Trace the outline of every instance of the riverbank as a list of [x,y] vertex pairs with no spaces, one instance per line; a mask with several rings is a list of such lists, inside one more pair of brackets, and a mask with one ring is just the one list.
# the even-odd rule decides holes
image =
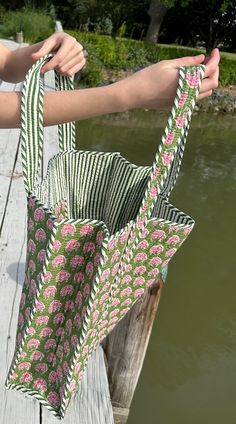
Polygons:
[[236,86],[230,86],[228,87],[220,87],[214,90],[212,96],[198,103],[195,110],[206,112],[222,113],[231,114],[236,114]]
[[[221,86],[214,90],[212,96],[198,103],[195,108],[195,111],[211,112],[216,113],[223,113],[236,114],[236,85],[228,85],[230,86],[223,87]],[[132,74],[136,70],[132,71],[131,70],[127,71],[106,70],[103,74],[103,80],[100,85],[112,83],[122,78],[124,78]]]
[[[195,107],[195,112],[219,113],[226,114],[236,115],[236,85],[231,85],[224,87],[220,86],[214,90],[212,96],[205,99],[198,103]],[[135,68],[134,70],[120,70],[108,69],[104,70],[101,77],[101,81],[97,84],[98,86],[107,85],[115,82],[121,79],[129,76],[133,73],[139,69]],[[75,84],[79,86],[81,82],[83,85],[84,77],[80,77]]]
[[[66,30],[73,36],[82,43],[88,54],[86,68],[79,77],[78,83],[85,87],[105,85],[109,84],[126,77],[148,65],[164,60],[199,54],[199,52],[205,53],[202,49],[191,48],[177,45],[166,45],[150,43],[131,39],[119,38],[114,39],[111,37],[95,33],[72,31]],[[196,106],[196,110],[212,113],[219,113],[236,114],[236,54],[221,52],[219,83],[219,87],[214,91],[212,96],[202,101]]]

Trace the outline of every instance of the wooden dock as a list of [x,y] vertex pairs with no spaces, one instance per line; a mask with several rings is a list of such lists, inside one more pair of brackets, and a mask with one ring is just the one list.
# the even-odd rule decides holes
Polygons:
[[[16,329],[19,305],[24,277],[26,250],[26,198],[22,175],[20,151],[20,130],[16,129],[0,130],[0,282],[0,297],[2,301],[0,335],[1,340],[0,351],[0,424],[54,424],[59,421],[34,398],[15,390],[6,390],[4,384],[14,352]],[[127,424],[129,410],[142,366],[156,313],[161,291],[162,283],[160,279],[134,306],[96,350],[90,358],[86,371],[75,394],[72,399],[63,422],[67,424]],[[49,158],[58,150],[57,136],[57,127],[46,127],[45,132],[44,173]],[[2,82],[0,86],[1,91],[21,91],[21,84],[11,84]],[[45,74],[45,85],[48,90],[54,89],[53,71]],[[0,40],[4,44],[13,49],[22,47],[13,41]]]
[[[49,424],[58,423],[57,419],[47,410],[40,405],[35,399],[15,390],[5,390],[4,384],[14,351],[15,337],[20,297],[24,278],[26,239],[26,196],[22,176],[19,140],[20,132],[20,129],[0,130],[0,249],[1,253],[0,260],[0,298],[2,299],[0,335],[1,342],[0,351],[0,424],[20,424],[21,420],[26,424]],[[72,400],[64,420],[65,424],[73,423],[84,424],[110,424],[114,422],[102,346],[92,354],[78,391]],[[46,157],[44,161],[45,166],[49,157],[57,151],[57,127],[47,127],[45,133]],[[4,91],[17,91],[21,89],[21,84],[10,84],[2,82],[0,89]],[[48,72],[45,77],[45,83],[48,89],[54,89],[53,72]],[[7,41],[5,44],[12,48],[20,48],[16,43]]]

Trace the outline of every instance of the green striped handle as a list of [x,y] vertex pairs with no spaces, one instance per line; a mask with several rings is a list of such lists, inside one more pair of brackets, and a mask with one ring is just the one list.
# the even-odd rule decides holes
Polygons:
[[[40,174],[42,165],[43,143],[43,104],[44,86],[40,77],[40,72],[43,65],[49,61],[53,56],[53,54],[48,54],[37,61],[30,69],[27,74],[23,84],[21,102],[21,153],[25,188],[27,193],[31,192],[40,178]],[[59,147],[60,151],[75,149],[75,123],[71,122],[58,125]],[[55,70],[55,84],[56,90],[73,90],[73,81],[72,77],[66,77],[61,75]]]

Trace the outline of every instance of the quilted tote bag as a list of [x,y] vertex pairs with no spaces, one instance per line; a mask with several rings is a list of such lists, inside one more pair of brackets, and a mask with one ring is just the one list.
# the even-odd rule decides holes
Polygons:
[[[40,69],[53,55],[47,55],[34,64],[27,74],[22,91],[22,114],[21,141],[24,182],[27,195],[28,213],[27,248],[25,278],[20,302],[15,351],[5,384],[7,389],[16,389],[35,397],[59,419],[64,417],[73,393],[83,375],[88,359],[93,351],[143,294],[152,285],[191,231],[194,225],[193,219],[170,204],[168,199],[177,178],[183,154],[191,117],[205,69],[204,65],[193,67],[183,67],[179,69],[179,82],[175,100],[157,153],[152,166],[135,166],[116,152],[110,153],[76,150],[74,123],[58,125],[59,153],[49,160],[46,177],[41,181],[43,138],[43,84],[40,77]],[[56,89],[72,89],[72,79],[56,74]]]

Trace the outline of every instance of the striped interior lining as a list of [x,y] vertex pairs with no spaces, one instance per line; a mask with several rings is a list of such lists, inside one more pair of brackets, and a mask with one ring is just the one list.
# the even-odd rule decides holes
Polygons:
[[[104,221],[111,235],[112,234],[124,227],[131,220],[136,218],[144,195],[150,173],[151,167],[139,167],[129,162],[118,153],[105,153],[86,151],[72,151],[56,155],[53,160],[49,161],[48,170],[47,174],[42,184],[35,188],[34,194],[39,198],[42,203],[50,209],[58,202],[66,199],[68,211],[68,219],[94,219]],[[168,203],[163,196],[159,196],[153,211],[152,216],[169,220],[182,224],[190,223],[191,218]]]
[[177,223],[183,225],[193,225],[195,222],[192,218],[169,203],[164,197],[160,195],[158,198],[153,210],[151,217],[156,217],[169,221]]

